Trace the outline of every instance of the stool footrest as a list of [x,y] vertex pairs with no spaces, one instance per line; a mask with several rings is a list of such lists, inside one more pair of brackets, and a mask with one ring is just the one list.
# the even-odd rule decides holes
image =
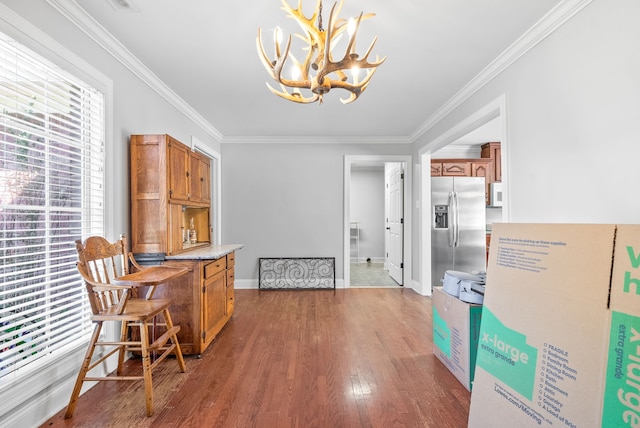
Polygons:
[[149,347],[149,350],[152,351],[157,350],[165,345],[170,338],[175,335],[180,331],[180,326],[174,326],[168,330],[154,341]]

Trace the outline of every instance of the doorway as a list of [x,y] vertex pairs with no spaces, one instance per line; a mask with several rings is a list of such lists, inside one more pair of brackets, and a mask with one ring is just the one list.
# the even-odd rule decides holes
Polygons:
[[508,141],[506,129],[506,97],[503,95],[475,113],[429,143],[419,151],[421,178],[420,202],[423,208],[420,212],[420,240],[419,244],[421,257],[420,266],[420,294],[431,295],[431,262],[432,258],[431,243],[432,216],[431,209],[431,154],[469,134],[492,121],[497,121],[500,135],[492,140],[501,142],[501,150],[502,154],[501,161],[502,179],[505,184],[503,191],[503,204],[501,212],[501,221],[508,221],[509,216],[508,165]]
[[[358,272],[368,272],[373,279],[377,274],[381,286],[389,286],[408,285],[407,281],[411,276],[410,265],[411,243],[410,200],[403,195],[410,195],[411,182],[410,178],[411,156],[345,156],[344,175],[344,240],[343,277],[344,287],[350,287],[352,283],[350,262],[354,261],[354,275]],[[391,200],[388,196],[386,180],[389,173],[396,175],[393,185],[395,193]],[[389,208],[391,203],[397,204],[394,209],[393,232],[389,221]],[[389,276],[390,260],[393,265],[394,280]],[[353,200],[360,201],[365,207],[352,206]],[[354,286],[362,284],[355,280]],[[390,250],[391,243],[396,246]],[[385,277],[381,277],[383,268]]]

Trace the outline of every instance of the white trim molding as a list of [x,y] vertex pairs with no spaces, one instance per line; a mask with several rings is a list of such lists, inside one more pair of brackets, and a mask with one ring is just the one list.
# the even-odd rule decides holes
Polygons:
[[212,173],[211,189],[212,193],[211,197],[214,205],[210,220],[214,230],[213,237],[213,244],[221,244],[222,222],[221,218],[222,214],[221,204],[222,196],[222,188],[221,183],[222,171],[222,158],[220,153],[212,149],[194,136],[191,137],[191,149],[194,151],[198,151],[208,156],[212,159],[211,169]]
[[343,188],[343,282],[342,286],[337,288],[350,288],[350,282],[350,198],[351,166],[357,163],[381,163],[398,162],[404,164],[404,208],[403,253],[403,286],[411,288],[414,283],[411,279],[412,277],[412,229],[413,225],[412,218],[412,188],[413,184],[412,159],[411,155],[344,155]]
[[395,136],[370,136],[366,137],[362,136],[291,136],[263,137],[250,137],[234,136],[232,137],[224,137],[222,143],[232,143],[236,144],[247,143],[292,143],[299,144],[303,143],[314,144],[412,144],[407,137]]
[[508,221],[510,217],[509,186],[509,149],[509,141],[507,125],[507,97],[503,94],[471,115],[428,143],[419,151],[418,156],[422,173],[419,190],[419,198],[421,205],[418,210],[419,233],[418,252],[421,256],[419,264],[419,286],[423,295],[431,295],[431,261],[432,257],[431,250],[431,179],[430,172],[431,154],[462,136],[496,118],[500,121],[501,136],[501,159],[502,179],[506,184],[503,209],[503,221]]

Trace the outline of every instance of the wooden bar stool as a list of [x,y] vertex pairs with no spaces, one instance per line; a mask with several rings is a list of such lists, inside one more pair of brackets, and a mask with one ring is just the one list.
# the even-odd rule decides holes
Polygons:
[[[169,311],[170,299],[152,299],[156,286],[189,272],[187,268],[155,266],[145,268],[139,265],[128,251],[126,238],[122,235],[116,243],[110,243],[102,237],[90,237],[83,243],[79,240],[75,242],[79,258],[77,267],[85,283],[92,312],[92,321],[96,324],[78,376],[64,418],[70,418],[74,412],[83,382],[105,380],[144,380],[147,416],[152,416],[153,409],[152,371],[162,361],[173,352],[176,357],[180,371],[184,373],[186,368],[177,337],[180,327],[173,325]],[[142,359],[142,374],[137,376],[123,376],[123,365],[126,351],[140,352]],[[116,375],[88,377],[90,371],[118,351],[118,362]],[[120,341],[103,341],[100,334],[104,322],[121,322]],[[149,337],[149,329],[151,325],[163,326],[164,333],[150,342]],[[110,348],[97,361],[92,361],[94,352],[97,346]],[[136,287],[150,286],[145,298],[137,298]],[[132,340],[129,329],[139,328],[139,340]],[[160,315],[164,318],[164,323],[155,323],[155,318]],[[157,357],[152,363],[149,355],[156,352]]]

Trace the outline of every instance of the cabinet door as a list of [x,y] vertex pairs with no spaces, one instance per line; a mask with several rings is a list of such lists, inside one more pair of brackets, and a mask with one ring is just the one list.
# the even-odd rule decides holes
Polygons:
[[211,203],[211,174],[210,159],[206,158],[200,162],[200,176],[202,201],[206,203]]
[[211,342],[222,328],[226,320],[227,297],[226,282],[226,256],[211,262],[205,263],[203,273],[204,278],[202,292],[203,292],[202,301],[202,326],[203,330],[202,335],[202,341],[205,347]]
[[206,344],[213,340],[221,328],[220,323],[224,321],[226,313],[227,300],[226,295],[226,271],[223,271],[206,280],[203,289],[203,332],[202,341]]
[[175,140],[169,138],[168,143],[168,160],[167,164],[168,172],[168,196],[170,201],[175,202],[187,202],[189,198],[188,164],[189,166],[189,149],[184,145]]
[[431,175],[432,177],[437,176],[441,176],[442,174],[442,162],[438,161],[433,161],[432,159],[431,164]]
[[442,176],[470,176],[471,171],[470,170],[470,162],[443,162],[442,167]]
[[476,177],[483,177],[489,181],[491,176],[490,173],[490,160],[484,161],[474,160],[471,164],[471,176]]
[[495,173],[494,177],[494,181],[500,182],[502,181],[501,172],[501,148],[499,145],[494,151],[494,157],[493,155],[494,165],[494,169]]
[[482,160],[478,159],[471,162],[471,176],[476,177],[485,177],[485,204],[489,206],[490,196],[490,185],[493,180],[492,179],[493,170],[492,165],[493,163],[491,159]]
[[183,251],[184,233],[185,230],[182,206],[177,204],[169,204],[169,226],[167,230],[167,236],[168,240],[167,245],[167,255],[173,255]]
[[136,254],[141,253],[166,253],[166,244],[165,233],[167,228],[166,221],[165,185],[166,185],[165,161],[163,153],[165,142],[163,138],[157,136],[131,135],[130,156],[131,168],[130,177],[131,205],[131,238],[132,252]]
[[189,173],[190,179],[190,201],[195,202],[201,202],[210,203],[210,161],[207,157],[195,152],[192,152],[190,158],[190,169]]

